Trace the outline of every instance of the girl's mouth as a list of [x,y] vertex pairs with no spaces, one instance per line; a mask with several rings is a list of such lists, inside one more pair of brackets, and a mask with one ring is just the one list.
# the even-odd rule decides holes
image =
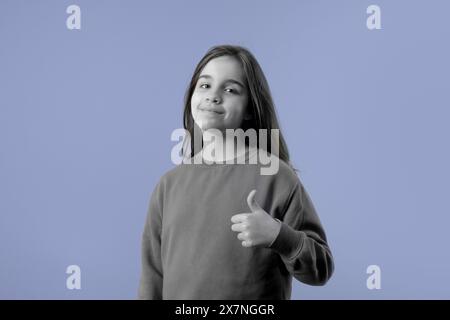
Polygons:
[[220,112],[220,111],[209,108],[205,108],[199,107],[200,110],[204,112],[212,114],[216,114],[220,115],[224,113],[222,112]]

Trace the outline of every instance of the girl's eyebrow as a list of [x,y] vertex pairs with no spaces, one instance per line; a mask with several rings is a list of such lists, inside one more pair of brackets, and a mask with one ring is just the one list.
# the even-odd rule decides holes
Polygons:
[[[246,88],[245,87],[240,81],[233,79],[228,79],[224,82],[227,83],[228,83],[228,82],[236,84],[242,87],[242,88]],[[213,77],[207,74],[204,74],[199,76],[199,80],[201,78],[213,79],[211,78]]]

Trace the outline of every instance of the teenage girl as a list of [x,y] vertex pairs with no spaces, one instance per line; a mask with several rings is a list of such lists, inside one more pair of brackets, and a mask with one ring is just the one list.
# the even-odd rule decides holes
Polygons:
[[[141,299],[291,299],[292,278],[310,285],[324,285],[330,278],[334,269],[333,257],[327,242],[326,235],[310,197],[291,164],[287,147],[282,135],[279,131],[277,149],[272,145],[264,149],[259,140],[256,146],[238,146],[235,154],[202,154],[203,143],[191,143],[189,148],[184,148],[185,154],[192,159],[199,157],[207,162],[183,162],[164,174],[154,189],[151,197],[142,239],[142,270],[138,294]],[[248,49],[238,46],[224,45],[211,48],[197,65],[185,96],[184,127],[193,138],[196,129],[206,134],[211,129],[226,142],[226,129],[266,129],[270,138],[271,129],[280,129],[267,81],[258,62]],[[278,173],[271,175],[261,175],[261,163],[248,164],[262,152],[279,160]],[[246,159],[246,164],[237,164],[239,159]]]

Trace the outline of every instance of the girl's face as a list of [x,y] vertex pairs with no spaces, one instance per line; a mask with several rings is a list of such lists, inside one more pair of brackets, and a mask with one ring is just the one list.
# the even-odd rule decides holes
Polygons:
[[201,72],[191,98],[191,110],[194,121],[202,130],[213,128],[223,131],[226,129],[235,129],[240,128],[243,120],[250,117],[247,112],[248,93],[245,84],[245,77],[239,61],[230,56],[222,56],[210,60],[205,66]]

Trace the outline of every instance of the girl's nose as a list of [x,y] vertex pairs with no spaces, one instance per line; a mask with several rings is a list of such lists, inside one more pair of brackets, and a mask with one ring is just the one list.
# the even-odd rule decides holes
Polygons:
[[213,103],[219,103],[220,101],[219,97],[215,96],[214,97],[210,98],[212,97],[208,97],[207,96],[206,101],[209,102],[212,100]]

